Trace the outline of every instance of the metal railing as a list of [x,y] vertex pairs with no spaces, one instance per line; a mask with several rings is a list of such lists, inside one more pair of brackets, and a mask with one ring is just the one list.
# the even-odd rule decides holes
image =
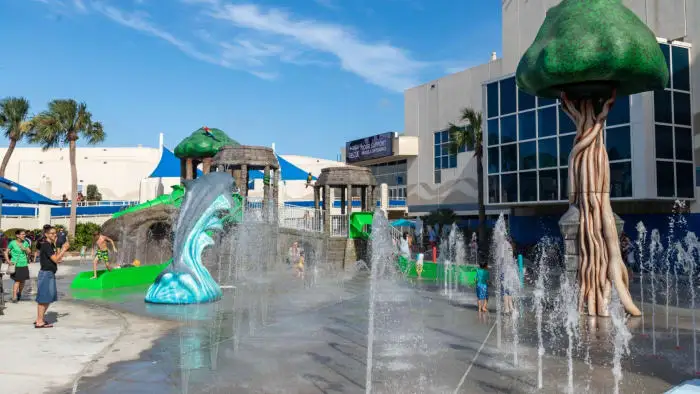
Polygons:
[[323,232],[323,212],[320,210],[286,205],[279,208],[279,227],[315,232]]
[[344,237],[348,236],[348,228],[349,226],[348,215],[331,215],[330,232],[330,237]]
[[[104,200],[102,201],[83,201],[77,202],[77,206],[81,207],[90,206],[124,206],[126,207],[136,205],[140,202],[133,200]],[[66,202],[60,202],[59,206],[64,207],[70,207],[72,202],[68,201]]]

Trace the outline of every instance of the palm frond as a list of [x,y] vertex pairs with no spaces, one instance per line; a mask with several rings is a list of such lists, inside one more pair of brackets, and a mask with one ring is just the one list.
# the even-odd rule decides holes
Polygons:
[[65,131],[61,122],[61,118],[58,114],[46,111],[37,115],[30,121],[29,126],[30,127],[29,138],[30,142],[40,144],[43,150],[47,150],[50,148],[57,147],[61,144]]
[[97,121],[90,124],[90,126],[82,134],[87,137],[87,142],[92,145],[100,143],[104,141],[105,135],[103,126],[101,122]]
[[4,130],[5,137],[16,140],[21,140],[25,135],[22,125],[27,119],[30,107],[29,102],[26,98],[20,97],[9,97],[0,101],[0,125]]

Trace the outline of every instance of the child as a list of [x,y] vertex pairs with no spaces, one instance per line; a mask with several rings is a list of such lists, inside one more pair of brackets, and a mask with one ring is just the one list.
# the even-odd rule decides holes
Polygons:
[[300,278],[304,279],[304,252],[302,251],[301,250],[300,255],[298,261],[296,265],[297,277]]
[[513,300],[511,292],[511,288],[512,284],[508,281],[504,280],[505,276],[504,272],[501,272],[500,276],[501,284],[501,297],[503,297],[503,303],[504,308],[503,312],[506,314],[510,314],[513,310]]
[[422,271],[423,271],[424,255],[423,253],[419,253],[417,256],[416,265],[416,270],[418,277],[418,279],[421,279]]
[[111,268],[109,262],[109,253],[107,245],[107,241],[111,243],[113,251],[116,253],[117,249],[112,239],[106,236],[101,234],[99,230],[94,233],[95,246],[97,247],[95,252],[95,256],[93,262],[93,276],[91,279],[97,279],[97,266],[99,261],[105,263],[107,270],[111,272]]
[[488,298],[488,283],[489,277],[488,264],[489,263],[485,262],[480,264],[480,266],[477,270],[476,277],[476,291],[478,307],[479,312],[488,312],[488,306],[487,308]]

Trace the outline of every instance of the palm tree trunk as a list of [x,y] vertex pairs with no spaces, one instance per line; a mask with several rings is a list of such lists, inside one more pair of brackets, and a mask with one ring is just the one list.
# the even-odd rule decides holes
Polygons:
[[5,177],[6,166],[7,167],[8,166],[10,158],[15,148],[17,141],[16,139],[12,138],[10,138],[10,142],[6,152],[3,158],[2,163],[0,166],[0,177]]
[[478,244],[479,252],[482,256],[485,251],[486,239],[486,216],[484,198],[484,184],[482,154],[478,154],[476,158],[477,160],[477,174],[478,196]]
[[77,217],[77,186],[78,182],[76,160],[76,140],[71,138],[69,141],[69,159],[71,170],[71,200],[69,224],[69,237],[75,238]]

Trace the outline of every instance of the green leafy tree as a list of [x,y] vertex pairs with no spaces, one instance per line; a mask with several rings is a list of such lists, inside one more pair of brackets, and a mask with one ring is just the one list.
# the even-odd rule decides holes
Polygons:
[[522,57],[516,71],[517,86],[525,92],[536,96],[561,99],[561,110],[568,115],[577,127],[575,142],[569,156],[568,188],[570,207],[565,216],[566,220],[580,223],[578,238],[579,255],[578,270],[579,293],[578,308],[592,316],[608,316],[613,285],[627,312],[635,317],[642,314],[629,293],[629,277],[622,257],[610,199],[610,167],[603,136],[605,122],[617,95],[627,95],[664,88],[669,80],[667,64],[653,33],[636,14],[624,6],[621,0],[564,0],[549,10],[534,41]]
[[6,138],[10,140],[9,144],[0,166],[0,176],[4,177],[9,161],[17,143],[26,137],[30,128],[28,120],[30,106],[28,99],[21,97],[9,97],[0,101],[0,127],[4,130]]
[[88,144],[94,145],[104,141],[105,135],[102,124],[93,120],[92,115],[87,109],[87,105],[71,99],[58,99],[50,102],[47,110],[35,116],[31,121],[31,134],[30,141],[41,144],[43,150],[68,144],[69,150],[69,158],[71,174],[71,202],[69,226],[69,236],[75,238],[77,210],[77,191],[78,181],[76,159],[77,142],[80,138],[84,138]]
[[481,113],[471,108],[463,108],[460,118],[462,125],[457,125],[450,123],[448,130],[451,139],[450,150],[451,154],[457,154],[462,148],[467,147],[473,149],[473,153],[477,166],[477,174],[478,230],[477,234],[480,254],[484,254],[487,243],[486,236],[486,217],[484,197],[484,184],[483,155],[483,121]]
[[88,184],[90,185],[87,185],[86,195],[87,201],[100,201],[102,200],[102,196],[98,189],[97,185],[93,184]]
[[446,226],[450,226],[458,220],[458,217],[454,211],[446,208],[436,210],[432,211],[429,214],[422,218],[425,224],[433,226],[437,224],[441,227]]

